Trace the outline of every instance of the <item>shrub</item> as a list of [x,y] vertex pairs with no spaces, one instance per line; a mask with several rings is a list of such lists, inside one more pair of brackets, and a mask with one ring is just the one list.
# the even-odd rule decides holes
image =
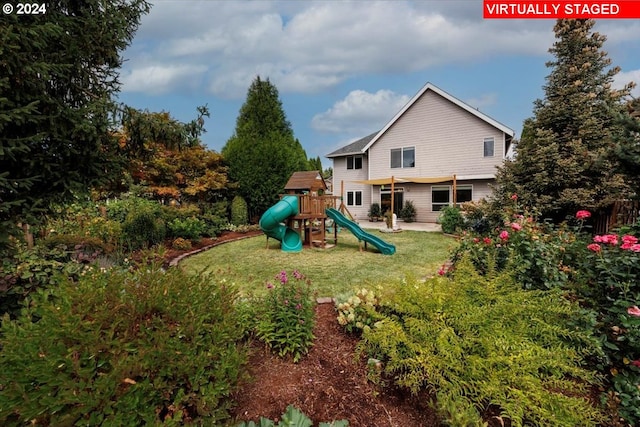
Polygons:
[[385,293],[380,296],[376,311],[381,318],[370,327],[363,329],[360,348],[383,363],[382,375],[413,392],[428,391],[436,393],[436,408],[449,425],[482,425],[482,415],[490,408],[497,408],[503,418],[509,418],[514,426],[530,425],[551,426],[594,426],[601,418],[599,411],[588,402],[590,385],[598,383],[596,374],[582,367],[585,355],[597,352],[597,344],[590,335],[574,326],[582,316],[579,306],[563,298],[559,290],[547,291],[525,291],[507,274],[482,276],[476,273],[470,262],[461,261],[452,277],[435,277],[424,282],[412,279],[385,288]]
[[206,232],[207,227],[204,221],[194,217],[190,218],[180,219],[177,218],[167,224],[168,233],[171,237],[178,238],[178,237],[191,240],[199,240]]
[[417,212],[416,214],[416,209],[412,201],[408,200],[404,203],[404,207],[400,210],[399,215],[399,217],[403,219],[406,222],[414,222],[416,218]]
[[462,229],[464,223],[464,219],[461,212],[460,208],[453,206],[445,206],[440,212],[439,216],[438,221],[441,225],[443,232],[449,234],[454,234],[458,232]]
[[276,277],[277,281],[275,284],[270,282],[266,285],[269,291],[266,297],[258,309],[256,324],[256,335],[281,357],[292,355],[294,363],[299,361],[301,357],[307,353],[313,342],[313,333],[315,300],[309,281],[295,269],[292,274],[294,280],[290,281],[286,271],[281,271]]
[[216,425],[228,418],[229,394],[235,387],[246,358],[244,350],[237,343],[243,333],[238,324],[234,306],[236,291],[233,287],[216,283],[208,277],[195,275],[189,276],[177,269],[163,271],[158,264],[134,271],[91,272],[76,282],[66,279],[58,287],[38,292],[16,321],[3,320],[1,332],[3,348],[0,357],[3,378],[0,390],[0,423],[8,425],[153,425],[162,422],[175,425],[206,419],[209,424]]
[[237,195],[233,199],[231,203],[231,223],[237,226],[244,225],[248,223],[248,207],[246,202],[241,196]]
[[376,220],[382,216],[382,213],[381,209],[380,204],[376,203],[372,203],[368,212],[368,218],[372,220]]
[[122,226],[123,234],[123,239],[130,250],[134,250],[152,246],[163,241],[166,234],[166,227],[164,222],[153,209],[148,209],[142,208],[139,210],[130,212]]
[[172,248],[179,250],[188,250],[192,248],[192,245],[191,241],[180,237],[179,237],[172,241]]

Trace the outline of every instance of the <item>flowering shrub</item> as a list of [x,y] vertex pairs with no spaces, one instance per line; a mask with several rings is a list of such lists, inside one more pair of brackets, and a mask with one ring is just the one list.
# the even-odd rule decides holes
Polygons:
[[293,281],[289,277],[287,272],[283,270],[276,277],[277,283],[268,282],[266,286],[269,292],[261,305],[257,310],[256,335],[281,357],[292,355],[294,362],[299,361],[302,356],[307,353],[313,342],[314,309],[315,305],[314,296],[309,282],[297,269],[292,272]]
[[612,390],[608,395],[609,401],[618,406],[618,413],[628,422],[635,425],[640,423],[640,310],[637,305],[640,300],[640,245],[636,236],[629,234],[622,235],[609,234],[593,236],[593,242],[587,245],[576,282],[576,290],[588,305],[598,312],[598,329],[607,357],[601,368],[610,375]]
[[373,291],[363,288],[357,291],[355,295],[351,296],[344,302],[337,303],[336,307],[339,314],[337,318],[338,323],[343,326],[349,332],[368,330],[374,324],[376,320],[380,320],[380,316],[377,315],[375,309],[379,301],[377,296]]

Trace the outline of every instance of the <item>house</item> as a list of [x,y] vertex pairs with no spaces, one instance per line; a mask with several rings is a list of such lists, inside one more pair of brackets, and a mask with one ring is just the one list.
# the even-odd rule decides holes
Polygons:
[[[358,140],[327,155],[333,162],[333,187],[335,195],[341,195],[350,213],[358,220],[366,219],[371,203],[379,203],[384,211],[390,209],[393,198],[394,212],[398,213],[406,201],[412,201],[417,211],[416,220],[420,222],[435,222],[441,209],[449,204],[477,201],[489,194],[491,190],[489,184],[495,180],[496,168],[502,163],[510,149],[514,134],[513,130],[428,82],[381,130]],[[392,185],[394,194],[391,198]]]

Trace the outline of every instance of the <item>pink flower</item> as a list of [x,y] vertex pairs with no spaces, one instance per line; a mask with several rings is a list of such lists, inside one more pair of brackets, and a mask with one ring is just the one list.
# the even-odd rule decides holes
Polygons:
[[500,239],[504,240],[508,240],[509,236],[509,235],[508,231],[504,230],[499,234]]
[[297,270],[293,270],[293,275],[295,279],[299,280],[304,278],[304,275],[301,273],[296,269]]
[[594,236],[593,241],[597,243],[604,243],[616,246],[618,243],[618,236],[613,234],[609,234],[607,235],[598,235]]
[[623,235],[621,239],[624,244],[628,244],[632,245],[638,243],[638,238],[632,235]]
[[517,231],[521,230],[522,228],[522,226],[518,223],[514,223],[516,222],[512,223],[511,222],[511,226],[512,230]]
[[640,252],[640,244],[634,244],[628,249],[634,252]]
[[288,281],[288,279],[286,271],[282,270],[280,273],[275,276],[275,278],[279,280],[282,284],[286,284]]
[[273,289],[273,287],[274,287],[272,283],[268,282],[266,285],[267,289]]
[[473,238],[473,242],[475,243],[479,243],[480,241],[480,239],[476,237],[477,238]]
[[576,214],[576,218],[579,220],[583,220],[587,218],[591,217],[591,213],[589,211],[585,210],[579,210]]
[[488,245],[492,244],[492,240],[488,237],[484,237],[486,238],[483,238],[483,242]]
[[296,304],[295,308],[296,310],[300,310],[302,307],[300,303],[299,303],[297,304]]
[[640,317],[640,308],[637,307],[639,306],[632,306],[627,309],[627,313],[630,315],[637,317]]
[[601,247],[600,245],[596,243],[592,243],[592,244],[587,245],[587,248],[592,251],[595,252],[599,252],[601,251]]
[[596,235],[595,237],[594,235],[593,241],[597,243],[602,243],[603,241],[602,236],[600,235]]
[[518,199],[518,195],[514,193],[510,198],[512,199],[510,200],[517,201]]

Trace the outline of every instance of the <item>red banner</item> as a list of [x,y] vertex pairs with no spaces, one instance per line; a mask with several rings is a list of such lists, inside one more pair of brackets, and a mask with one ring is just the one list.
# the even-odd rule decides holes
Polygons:
[[557,19],[561,18],[574,19],[633,19],[640,18],[640,1],[632,0],[610,1],[598,1],[590,0],[581,2],[577,1],[525,1],[517,0],[511,1],[483,0],[483,18],[488,19]]

